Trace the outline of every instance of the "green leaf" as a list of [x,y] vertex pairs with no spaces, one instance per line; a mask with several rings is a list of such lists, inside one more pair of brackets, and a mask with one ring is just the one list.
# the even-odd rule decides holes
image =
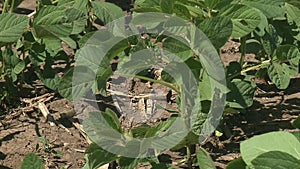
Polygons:
[[280,7],[284,5],[285,1],[286,0],[242,0],[241,3],[250,7],[252,7],[258,9],[268,18],[273,18],[280,17],[284,16],[284,8]]
[[[174,150],[178,150],[188,145],[198,144],[199,142],[199,136],[195,134],[195,133],[191,131],[192,132],[189,132],[187,136],[179,142],[176,146],[172,147],[172,151]],[[178,140],[177,141],[178,143]]]
[[160,162],[161,163],[156,164],[158,163],[151,163],[151,169],[174,169],[176,168],[170,165],[172,164],[168,164]]
[[300,9],[288,3],[285,3],[285,6],[287,14],[287,18],[289,22],[290,23],[295,22],[299,28],[300,26]]
[[106,96],[107,81],[108,81],[110,77],[113,73],[113,72],[110,66],[99,66],[99,68],[97,72],[96,78],[97,84],[97,89],[96,87],[97,93],[98,91],[101,95]]
[[63,7],[49,6],[40,9],[40,10],[36,15],[33,22],[33,30],[34,35],[38,38],[53,38],[66,37],[73,33],[77,33],[82,29],[82,24],[79,26],[74,23],[82,23],[85,17],[84,13],[79,10],[72,8],[67,9]]
[[247,165],[251,165],[251,162],[255,159],[260,155],[267,152],[274,151],[280,151],[286,153],[287,153],[297,159],[300,159],[300,143],[298,139],[292,134],[287,132],[271,132],[266,134],[255,136],[241,143],[241,144],[240,148],[243,159]]
[[280,43],[279,39],[279,35],[277,34],[276,30],[273,25],[269,24],[266,28],[266,33],[261,38],[261,43],[265,51],[269,56],[273,56],[274,52],[279,45]]
[[299,115],[297,119],[293,121],[292,125],[294,126],[292,127],[299,128],[300,128],[300,117]]
[[139,164],[137,163],[141,160],[138,158],[134,158],[120,157],[119,160],[119,164],[120,168],[125,169],[132,169],[137,168],[135,167]]
[[[128,148],[126,144],[130,144],[130,141],[123,137],[123,134],[118,131],[120,131],[119,127],[120,125],[118,119],[114,117],[116,115],[109,115],[109,113],[115,113],[113,112],[108,110],[107,108],[105,113],[101,112],[91,112],[88,114],[88,118],[83,121],[83,126],[85,131],[91,140],[95,143],[102,146],[102,148],[110,152],[119,153],[123,153],[124,149]],[[131,152],[127,152],[129,156],[133,156],[137,154],[131,154]],[[130,151],[130,148],[127,150]]]
[[17,64],[21,61],[18,55],[15,51],[10,48],[12,47],[7,47],[2,54],[3,54],[3,60],[4,64],[6,67],[7,68],[13,69]]
[[161,133],[162,132],[163,132],[169,129],[173,124],[176,119],[175,117],[172,117],[168,118],[168,120],[160,123],[156,126],[147,131],[146,136],[147,137],[152,137]]
[[300,160],[289,154],[284,152],[278,151],[269,151],[258,156],[251,162],[253,165],[255,169],[299,169],[300,167]]
[[216,169],[216,167],[215,167],[213,162],[210,156],[209,157],[209,153],[204,149],[200,147],[197,152],[197,158],[199,166],[202,169]]
[[[201,101],[206,100],[211,100],[212,98],[212,94],[211,87],[212,89],[210,78],[206,71],[203,71],[202,75],[201,80],[199,83],[199,89],[200,93]],[[204,89],[206,90],[203,90]]]
[[0,15],[0,42],[8,43],[11,42],[16,42],[20,37],[26,28],[28,24],[28,20],[29,20],[27,16],[23,16],[23,15],[18,16],[15,14],[14,14],[5,13]]
[[160,6],[162,10],[162,12],[171,14],[173,13],[174,5],[176,0],[160,0]]
[[230,90],[230,91],[227,95],[226,100],[227,98],[227,103],[230,107],[234,108],[243,109],[249,107],[253,104],[253,100],[255,93],[256,90],[256,86],[254,82],[250,80],[233,79],[228,85],[228,87]]
[[80,10],[79,9],[71,8],[66,10],[66,15],[69,21],[73,21],[72,30],[71,34],[76,34],[74,35],[78,34],[84,30],[85,28],[86,23],[87,19],[88,19],[86,14]]
[[164,71],[162,71],[161,76],[162,80],[166,82],[172,83],[176,83],[175,79],[168,73]]
[[122,74],[134,75],[140,73],[140,72],[148,69],[152,67],[150,66],[153,65],[157,64],[157,59],[154,52],[152,50],[144,49],[134,53],[127,58],[125,58],[118,64],[119,72]]
[[160,0],[151,0],[153,1],[145,0],[135,0],[134,5],[142,7],[150,7],[159,6],[160,4]]
[[108,152],[97,145],[98,144],[93,143],[91,144],[90,144],[86,151],[86,153],[85,158],[87,159],[87,163],[86,163],[85,167],[89,169],[93,169],[101,167],[101,166],[114,161],[118,158],[117,155],[113,154],[109,152]]
[[21,61],[15,66],[13,70],[15,74],[19,74],[25,69],[26,65],[25,61],[23,60]]
[[214,9],[216,6],[221,0],[205,0],[205,6],[209,8],[210,9]]
[[69,7],[68,8],[70,7],[75,3],[74,0],[59,0],[57,4],[57,6]]
[[121,8],[111,3],[106,2],[94,1],[92,3],[93,9],[95,10],[95,14],[102,22],[103,20],[104,25],[105,25],[111,22],[116,19],[120,18],[124,16],[124,14]]
[[111,127],[119,132],[122,132],[122,129],[118,118],[115,112],[108,108],[104,111],[106,112],[102,112],[102,115],[106,121],[109,125]]
[[87,93],[87,91],[91,90],[91,87],[94,83],[95,75],[94,71],[93,71],[87,67],[83,66],[75,66],[77,67],[71,69],[63,76],[58,85],[58,90],[61,96],[62,96],[70,100],[78,100],[82,97]]
[[185,6],[181,4],[174,4],[174,6],[173,13],[177,13],[175,14],[187,20],[190,20],[191,18],[191,16],[188,8]]
[[287,0],[284,2],[286,2],[295,6],[296,7],[300,8],[300,1],[296,0]]
[[58,52],[62,50],[61,40],[59,39],[43,39],[44,45],[45,43],[45,48],[49,53],[51,56],[55,56]]
[[41,5],[44,5],[42,6],[47,5],[53,5],[52,0],[40,0]]
[[[155,15],[152,13],[145,13],[139,14],[135,13],[135,15],[133,15],[132,23],[135,25],[142,25],[147,28],[149,29],[153,29],[157,27],[161,24],[168,20],[170,18],[164,17],[166,18],[162,18],[161,15]],[[148,21],[151,20],[151,22]]]
[[230,162],[226,168],[227,169],[247,169],[247,167],[245,163],[241,157],[239,158],[234,160]]
[[192,16],[196,16],[195,15],[199,17],[203,17],[204,13],[203,9],[202,11],[201,8],[193,6],[188,5],[184,6],[190,11]]
[[78,48],[77,47],[76,41],[69,37],[60,37],[60,39],[66,43],[70,48],[74,49]]
[[29,49],[29,55],[30,61],[34,64],[32,65],[39,66],[45,61],[46,57],[45,44],[40,44],[36,42],[32,46],[30,51]]
[[221,16],[219,17],[215,17],[207,19],[206,19],[198,25],[198,26],[206,35],[211,41],[214,46],[218,49],[222,47],[227,41],[230,37],[232,33],[233,27],[232,22],[229,18]]
[[226,9],[221,10],[221,16],[226,16],[232,20],[233,24],[233,29],[232,36],[235,37],[242,37],[250,33],[260,24],[261,20],[260,13],[259,15],[258,11],[250,7],[242,5],[230,5],[227,7],[224,8]]
[[86,12],[88,11],[87,6],[89,2],[89,0],[75,0],[75,1],[72,7],[76,9],[78,9],[84,12],[84,13],[88,13]]
[[300,54],[299,50],[296,46],[290,45],[280,45],[276,50],[276,55],[273,59],[274,61],[277,60],[280,62],[289,62],[289,65],[288,65],[290,69],[291,75],[295,76],[298,74],[299,68],[298,70],[299,66]]
[[[184,35],[184,39],[185,37],[189,41],[189,45],[192,50],[199,55],[199,59],[204,67],[212,78],[217,80],[223,80],[223,75],[225,75],[221,72],[223,65],[218,56],[218,54],[215,48],[214,48],[209,40],[195,25],[192,25],[188,27],[186,26],[187,22],[183,20],[179,20],[178,18],[171,18],[164,23],[164,30],[172,32],[172,34],[179,35]],[[215,69],[218,68],[220,69]]]
[[292,134],[297,138],[300,143],[300,132],[293,132]]
[[57,74],[52,68],[52,61],[46,59],[46,65],[44,65],[44,69],[43,71],[39,69],[35,71],[36,74],[39,78],[44,84],[47,87],[53,90],[57,90],[58,86],[59,85],[57,85],[60,80],[60,79]]
[[261,12],[259,12],[261,18],[261,22],[260,23],[255,30],[255,33],[260,36],[263,36],[265,33],[265,29],[268,25],[268,20],[266,16]]
[[78,42],[79,48],[85,47],[84,46],[87,42],[89,39],[90,38],[94,35],[95,32],[88,32],[90,33],[86,33]]
[[[163,47],[164,49],[169,51],[170,53],[174,54],[179,57],[182,61],[185,61],[193,56],[194,52],[189,46],[178,40],[171,37],[169,37],[165,39],[163,43]],[[182,40],[184,41],[183,38]]]
[[22,164],[21,169],[44,169],[42,161],[37,155],[33,153],[30,153],[26,155],[24,159]]
[[277,62],[272,62],[271,65],[268,66],[268,74],[273,83],[275,83],[276,87],[280,89],[286,89],[288,86],[290,82],[290,70],[287,64],[283,63],[284,64],[275,63]]
[[171,117],[167,119],[169,120],[160,123],[156,126],[155,127],[151,127],[147,125],[142,125],[138,127],[131,129],[130,131],[134,137],[139,138],[144,138],[153,137],[161,133],[162,132],[167,131],[165,130],[169,129],[176,119],[177,118]]

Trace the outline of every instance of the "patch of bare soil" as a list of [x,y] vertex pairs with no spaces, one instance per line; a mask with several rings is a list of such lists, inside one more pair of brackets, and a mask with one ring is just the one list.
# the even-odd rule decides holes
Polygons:
[[[77,169],[82,167],[85,163],[83,156],[85,150],[88,145],[86,140],[78,129],[72,125],[72,122],[59,113],[60,113],[50,109],[50,115],[53,119],[48,118],[48,121],[37,108],[35,111],[25,113],[23,109],[16,109],[15,113],[6,114],[5,116],[1,116],[0,131],[0,141],[1,145],[0,150],[0,168],[9,168],[16,169],[21,167],[21,164],[25,155],[31,152],[34,152],[40,156],[45,163],[45,168],[63,168],[61,167]],[[65,102],[61,101],[60,105],[66,107]]]

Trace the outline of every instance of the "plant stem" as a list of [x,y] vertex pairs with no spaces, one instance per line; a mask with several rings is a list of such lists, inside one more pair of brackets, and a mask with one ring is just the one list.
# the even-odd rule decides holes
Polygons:
[[241,52],[240,65],[243,66],[246,52],[246,37],[244,36],[245,37],[241,37]]
[[9,12],[10,10],[10,13],[12,13],[14,8],[15,0],[12,0],[10,8]]
[[208,18],[211,18],[211,9],[208,8],[208,13],[207,11],[208,15]]
[[187,160],[188,159],[184,159],[180,161],[175,164],[175,166],[178,166],[186,162]]
[[260,68],[260,67],[269,65],[271,62],[271,60],[265,60],[267,61],[263,61],[261,64],[253,66],[241,71],[241,73],[246,73],[246,72]]
[[187,161],[188,168],[192,168],[191,152],[191,146],[189,145],[187,146],[186,147],[187,159],[186,163]]
[[265,61],[264,61],[261,63],[257,65],[250,67],[247,68],[238,73],[235,74],[227,78],[227,80],[230,80],[237,76],[253,70],[255,70],[261,67],[265,66],[270,65],[271,61],[272,60],[267,60]]
[[134,75],[120,74],[120,76],[123,76],[132,77],[148,81],[155,83],[157,83],[172,89],[178,93],[179,94],[180,94],[180,90],[177,88],[173,86],[174,85],[167,82],[159,80],[157,80],[150,78],[144,76]]
[[10,1],[11,0],[5,0],[2,11],[2,15],[3,14],[8,11],[8,5]]
[[56,0],[52,1],[52,4],[55,4],[59,2],[59,0]]
[[41,3],[40,5],[40,0],[36,0],[36,11],[39,11],[40,7]]

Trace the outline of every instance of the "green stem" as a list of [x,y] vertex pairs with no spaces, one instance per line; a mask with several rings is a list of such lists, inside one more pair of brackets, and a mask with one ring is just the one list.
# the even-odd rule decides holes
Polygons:
[[179,94],[180,94],[180,90],[177,88],[173,86],[174,85],[160,80],[157,80],[150,78],[144,76],[134,75],[120,74],[120,76],[123,76],[132,77],[148,81],[155,83],[157,83],[172,89],[178,93]]
[[39,11],[41,3],[40,4],[40,0],[36,0],[36,11]]
[[211,18],[211,11],[212,10],[208,9],[208,18]]
[[8,11],[8,7],[10,0],[5,0],[2,11],[2,15],[3,14]]
[[10,8],[9,12],[10,10],[10,13],[12,13],[14,9],[15,0],[12,0]]
[[241,40],[241,52],[240,65],[243,66],[246,52],[246,37],[242,37]]
[[271,64],[271,60],[268,60],[264,61],[260,64],[250,67],[247,68],[238,73],[235,74],[227,78],[227,80],[230,80],[234,78],[235,77],[250,71],[255,70],[264,66],[270,65]]
[[175,166],[178,166],[186,162],[187,160],[188,159],[184,159],[180,161],[175,164]]
[[187,147],[186,145],[187,157],[187,162],[188,168],[192,168],[192,165],[191,154],[192,156],[191,151],[191,147],[189,144]]
[[56,0],[52,1],[52,4],[55,4],[59,2],[59,0]]

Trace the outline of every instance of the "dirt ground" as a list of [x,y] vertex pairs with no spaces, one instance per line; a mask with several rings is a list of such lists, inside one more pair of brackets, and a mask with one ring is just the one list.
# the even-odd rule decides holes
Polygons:
[[[0,169],[15,169],[20,168],[23,159],[25,155],[31,152],[35,152],[41,156],[45,163],[45,168],[58,168],[77,169],[83,167],[84,163],[84,152],[88,145],[88,140],[77,125],[77,119],[64,115],[64,111],[57,111],[70,108],[69,102],[62,99],[56,94],[41,87],[40,92],[35,95],[40,99],[30,98],[21,98],[25,100],[23,106],[1,113],[0,118]],[[240,142],[256,135],[272,131],[296,131],[291,125],[292,121],[297,118],[300,112],[300,75],[293,78],[288,89],[283,91],[276,89],[274,85],[265,83],[259,83],[257,89],[253,106],[238,114],[224,116],[224,135],[219,138],[212,136],[203,147],[209,152],[218,168],[225,168],[229,162],[239,157],[239,146]],[[222,59],[225,64],[239,60],[238,43],[230,40],[222,49]],[[46,120],[39,109],[35,108],[42,99],[50,112],[52,119]],[[184,157],[184,153],[168,153],[165,157],[180,161]],[[24,9],[31,9],[34,4],[35,0],[28,0],[20,6]],[[245,60],[252,61],[256,61],[250,54]],[[63,108],[59,109],[52,108],[60,105]],[[144,84],[140,86],[141,90],[145,89]],[[27,107],[31,108],[30,112]],[[109,103],[113,103],[110,99]],[[185,166],[180,167],[185,169]]]

